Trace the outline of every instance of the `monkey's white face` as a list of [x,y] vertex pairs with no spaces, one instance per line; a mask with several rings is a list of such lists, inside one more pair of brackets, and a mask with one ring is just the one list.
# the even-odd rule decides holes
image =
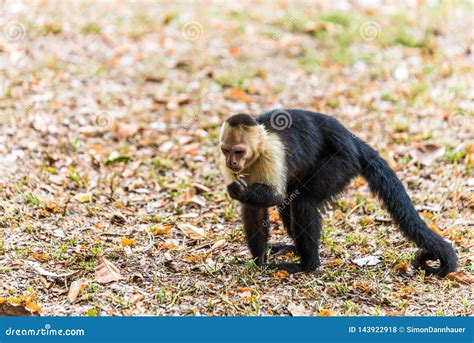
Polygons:
[[256,134],[253,132],[255,128],[247,128],[243,127],[233,128],[225,124],[224,124],[222,128],[220,139],[220,148],[225,158],[226,166],[232,173],[237,174],[245,170],[255,159],[258,147],[256,144]]
[[239,144],[231,145],[223,143],[221,145],[221,150],[225,157],[226,163],[226,167],[230,169],[234,173],[239,173],[245,169],[246,163],[251,155],[249,148],[244,144]]

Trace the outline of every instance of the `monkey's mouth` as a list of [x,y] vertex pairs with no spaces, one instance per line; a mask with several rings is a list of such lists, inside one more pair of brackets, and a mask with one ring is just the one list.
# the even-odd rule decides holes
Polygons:
[[242,170],[242,168],[236,167],[230,167],[230,171],[231,170],[233,174],[237,174],[241,172]]

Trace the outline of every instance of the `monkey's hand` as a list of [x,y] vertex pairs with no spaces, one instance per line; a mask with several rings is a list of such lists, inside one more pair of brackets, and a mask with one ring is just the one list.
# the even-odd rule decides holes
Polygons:
[[271,186],[261,183],[254,183],[249,186],[242,180],[237,180],[228,186],[228,190],[229,194],[232,198],[241,202],[245,204],[257,207],[269,207],[281,204],[285,197],[277,193]]
[[228,185],[227,188],[230,197],[236,200],[243,201],[247,192],[247,185],[245,181],[241,179],[237,179],[237,180]]

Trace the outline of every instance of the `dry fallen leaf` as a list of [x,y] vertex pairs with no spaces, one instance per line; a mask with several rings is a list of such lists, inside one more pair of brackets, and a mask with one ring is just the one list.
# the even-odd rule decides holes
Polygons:
[[117,123],[114,128],[114,134],[113,132],[114,138],[116,138],[122,140],[124,140],[134,135],[138,132],[140,128],[138,125],[134,124],[121,123]]
[[409,265],[408,261],[404,260],[396,264],[394,268],[398,271],[404,273],[406,273],[408,270]]
[[81,203],[83,203],[90,202],[92,199],[92,193],[79,193],[74,196],[75,199]]
[[288,310],[292,316],[308,316],[310,315],[310,311],[307,310],[304,305],[298,305],[292,302],[290,302],[287,307]]
[[456,281],[461,284],[466,285],[474,284],[474,275],[473,275],[469,273],[459,271],[457,272],[452,272],[447,275],[446,276],[447,279],[454,281]]
[[89,282],[85,279],[79,279],[71,283],[67,297],[68,302],[72,304],[76,301],[81,291],[88,286]]
[[444,235],[443,231],[440,230],[436,224],[432,223],[428,225],[431,230],[435,232],[439,235],[442,236]]
[[135,246],[135,241],[133,239],[129,239],[125,237],[123,237],[120,242],[120,245],[123,247],[127,246],[131,247]]
[[372,286],[369,284],[362,282],[358,280],[357,280],[353,282],[353,286],[354,288],[359,290],[365,293],[368,293],[372,290]]
[[26,295],[21,295],[18,297],[0,298],[0,316],[38,316],[42,309],[36,302],[36,295],[33,293]]
[[31,257],[37,261],[42,262],[47,262],[49,260],[49,256],[48,254],[40,253],[33,253],[32,252]]
[[135,305],[139,302],[143,300],[144,300],[145,296],[136,290],[133,290],[129,297],[129,300],[130,304]]
[[353,262],[359,266],[372,266],[377,264],[380,262],[380,258],[377,256],[368,256],[363,258],[353,259],[352,262]]
[[195,196],[192,197],[188,199],[183,202],[184,205],[191,204],[195,204],[201,207],[205,207],[206,206],[206,202],[204,197],[195,195]]
[[428,144],[416,147],[409,152],[412,157],[414,162],[418,162],[424,165],[428,166],[438,158],[444,155],[446,149],[433,144]]
[[181,223],[183,224],[178,224],[177,227],[188,237],[195,240],[200,240],[206,238],[206,233],[204,229],[187,223]]
[[279,223],[280,221],[280,216],[278,211],[272,208],[270,208],[269,213],[269,217],[271,221],[275,223]]
[[221,240],[216,241],[211,247],[208,251],[209,253],[213,251],[221,248],[225,246],[227,242],[225,239],[221,239]]
[[172,228],[172,225],[166,225],[162,226],[155,226],[151,227],[151,231],[157,235],[169,235]]
[[237,290],[238,293],[248,292],[255,293],[255,292],[252,288],[246,287],[238,287]]
[[283,270],[279,270],[274,273],[274,277],[278,279],[284,279],[288,277],[289,275],[289,273],[287,271]]
[[326,266],[331,267],[338,266],[342,264],[344,262],[340,259],[335,259],[331,261],[328,261],[326,262]]
[[323,309],[317,313],[316,316],[334,316],[334,313],[329,309]]
[[231,99],[234,100],[240,101],[246,103],[250,103],[252,102],[252,98],[244,91],[242,89],[236,88],[231,88],[233,89],[229,89],[226,93],[226,96]]
[[14,304],[7,302],[1,302],[1,298],[0,300],[0,316],[39,316],[39,313],[34,311],[30,311],[25,305],[21,304]]
[[245,300],[247,300],[251,299],[252,293],[248,291],[243,291],[245,292],[240,292],[239,291],[238,296],[241,298]]
[[52,212],[57,213],[61,212],[61,209],[54,201],[50,200],[46,200],[44,203],[45,206],[48,211]]
[[413,287],[409,286],[407,287],[403,287],[398,290],[395,294],[395,296],[398,296],[405,299],[410,297],[414,292],[415,291]]
[[121,279],[121,275],[119,269],[109,261],[103,257],[100,257],[99,261],[99,265],[96,268],[96,278],[97,282],[104,284],[120,280]]
[[167,250],[171,250],[176,248],[176,245],[171,243],[164,243],[159,246],[163,249]]

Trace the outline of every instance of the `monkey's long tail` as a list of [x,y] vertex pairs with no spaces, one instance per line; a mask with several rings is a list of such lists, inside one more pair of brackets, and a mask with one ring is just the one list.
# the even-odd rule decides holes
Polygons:
[[[371,191],[377,195],[383,202],[388,211],[405,236],[416,243],[418,247],[422,249],[417,255],[413,262],[414,267],[423,269],[429,274],[433,274],[443,277],[449,273],[455,271],[458,265],[458,258],[452,245],[428,227],[419,215],[412,203],[403,185],[386,161],[380,157],[380,155],[363,141],[356,139],[357,144],[360,154],[359,158],[362,168],[362,175],[368,182]],[[428,260],[438,260],[439,258],[440,263],[439,267],[432,267],[427,264]]]

